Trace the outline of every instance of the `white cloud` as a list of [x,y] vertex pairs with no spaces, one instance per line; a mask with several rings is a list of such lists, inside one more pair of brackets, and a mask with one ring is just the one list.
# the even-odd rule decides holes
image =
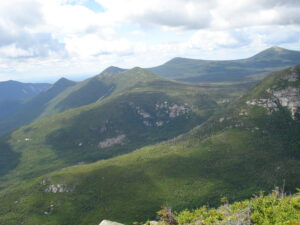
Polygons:
[[131,21],[146,26],[162,26],[182,28],[187,29],[212,28],[233,28],[245,26],[252,26],[272,24],[299,24],[300,20],[300,13],[299,15],[300,6],[299,1],[285,0],[242,0],[238,1],[234,0],[213,0],[209,1],[203,0],[167,0],[163,1],[157,0],[148,1],[132,0],[122,1],[124,0],[96,0],[107,9],[107,14],[116,21]]
[[216,48],[233,46],[239,44],[239,43],[231,33],[226,31],[212,31],[200,30],[193,35],[189,42],[190,48],[199,48],[205,50],[212,50]]
[[67,40],[66,41],[66,49],[73,55],[81,57],[86,57],[96,55],[120,54],[126,54],[130,53],[131,49],[131,44],[128,40],[124,39],[114,40],[106,40],[99,37],[98,35],[94,34],[89,34],[82,37],[73,37]]
[[29,51],[27,51],[23,49],[17,48],[15,44],[10,44],[12,45],[3,46],[5,47],[0,48],[0,55],[3,57],[14,58],[25,57],[29,57],[33,55],[33,53]]
[[[218,59],[238,58],[250,55],[272,45],[278,45],[299,49],[300,1],[296,0],[180,0],[154,0],[150,1],[130,0],[14,0],[0,2],[0,79],[4,79],[11,73],[11,79],[25,79],[27,73],[30,77],[47,76],[58,76],[77,73],[93,74],[111,65],[127,67],[140,66],[146,67],[154,66],[177,56],[186,57]],[[85,6],[90,1],[97,1],[104,10],[100,12]]]

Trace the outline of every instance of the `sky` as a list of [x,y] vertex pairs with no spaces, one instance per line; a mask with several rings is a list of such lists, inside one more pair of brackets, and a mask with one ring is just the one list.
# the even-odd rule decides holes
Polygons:
[[124,68],[157,66],[175,57],[182,57],[219,60],[236,59],[249,57],[271,46],[277,46],[300,51],[300,0],[294,0],[153,0],[149,1],[133,0],[0,0],[0,81],[9,80],[17,80],[25,82],[53,82],[61,77],[78,80],[93,76],[112,65]]

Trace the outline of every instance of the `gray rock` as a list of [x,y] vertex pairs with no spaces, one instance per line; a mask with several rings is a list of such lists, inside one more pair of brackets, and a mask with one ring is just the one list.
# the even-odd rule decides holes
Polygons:
[[300,90],[299,88],[291,87],[287,87],[287,88],[280,90],[273,91],[272,89],[268,89],[267,92],[273,96],[267,99],[255,99],[247,101],[246,104],[251,105],[255,105],[263,107],[267,109],[268,109],[269,114],[275,111],[278,111],[278,104],[279,102],[281,106],[286,107],[291,111],[292,117],[294,119],[296,119],[296,114],[299,113],[300,109]]
[[123,224],[116,222],[107,220],[103,220],[99,225],[123,225]]
[[117,144],[122,144],[124,140],[126,137],[127,136],[123,134],[115,137],[109,138],[108,138],[103,141],[100,142],[98,146],[101,148],[107,148]]

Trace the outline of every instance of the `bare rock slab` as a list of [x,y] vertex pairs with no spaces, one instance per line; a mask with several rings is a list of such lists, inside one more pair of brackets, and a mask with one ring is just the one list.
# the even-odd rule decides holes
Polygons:
[[99,225],[125,225],[117,222],[107,220],[103,220]]

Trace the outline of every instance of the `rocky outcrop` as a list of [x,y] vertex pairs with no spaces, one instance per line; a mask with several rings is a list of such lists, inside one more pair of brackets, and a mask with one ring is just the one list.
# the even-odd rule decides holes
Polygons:
[[289,73],[286,73],[283,77],[282,75],[282,79],[287,81],[290,82],[295,82],[299,80],[299,75],[298,75],[296,70],[293,66],[292,69],[291,67]]
[[[295,120],[299,119],[298,115],[300,112],[300,87],[295,82],[299,81],[299,76],[293,68],[286,74],[281,77],[277,85],[275,85],[271,88],[267,89],[266,92],[270,97],[266,98],[248,100],[245,104],[251,105],[255,105],[263,107],[267,109],[269,114],[279,110],[279,107],[286,107],[291,113],[292,118]],[[288,84],[282,85],[283,82],[288,82]]]
[[99,142],[99,145],[97,145],[101,148],[107,148],[117,144],[122,144],[124,140],[126,137],[127,136],[123,134],[112,138],[108,138],[103,141]]
[[44,192],[51,193],[64,193],[73,192],[75,189],[75,185],[72,186],[74,187],[70,187],[65,184],[61,183],[51,184],[50,182],[52,181],[46,180],[42,180],[40,184],[43,186],[47,186],[44,190]]
[[277,99],[271,98],[269,99],[255,99],[247,101],[246,104],[251,105],[255,105],[266,108],[267,109],[269,114],[270,114],[275,111],[278,111],[279,110],[278,105],[278,101],[275,100]]
[[66,192],[70,192],[70,190],[62,184],[51,184],[50,186],[45,189],[45,192],[60,193]]
[[136,105],[132,102],[128,103],[131,107],[137,114],[141,119],[144,125],[148,127],[159,127],[163,126],[168,123],[173,119],[180,116],[186,115],[192,111],[192,107],[191,107],[187,104],[182,104],[170,103],[166,101],[162,102],[159,102],[154,105],[154,110],[151,110],[151,113],[144,109],[140,106]]
[[99,225],[124,225],[121,223],[115,222],[107,220],[103,220]]
[[292,87],[288,87],[288,88],[278,91],[274,91],[273,94],[279,101],[280,103],[283,107],[287,107],[291,112],[293,119],[296,119],[296,115],[300,112],[300,89],[298,88]]
[[182,105],[174,104],[171,103],[171,104],[166,101],[162,103],[157,103],[155,106],[156,110],[161,110],[169,116],[169,118],[174,118],[188,113],[192,111],[192,108],[190,107],[186,104]]

